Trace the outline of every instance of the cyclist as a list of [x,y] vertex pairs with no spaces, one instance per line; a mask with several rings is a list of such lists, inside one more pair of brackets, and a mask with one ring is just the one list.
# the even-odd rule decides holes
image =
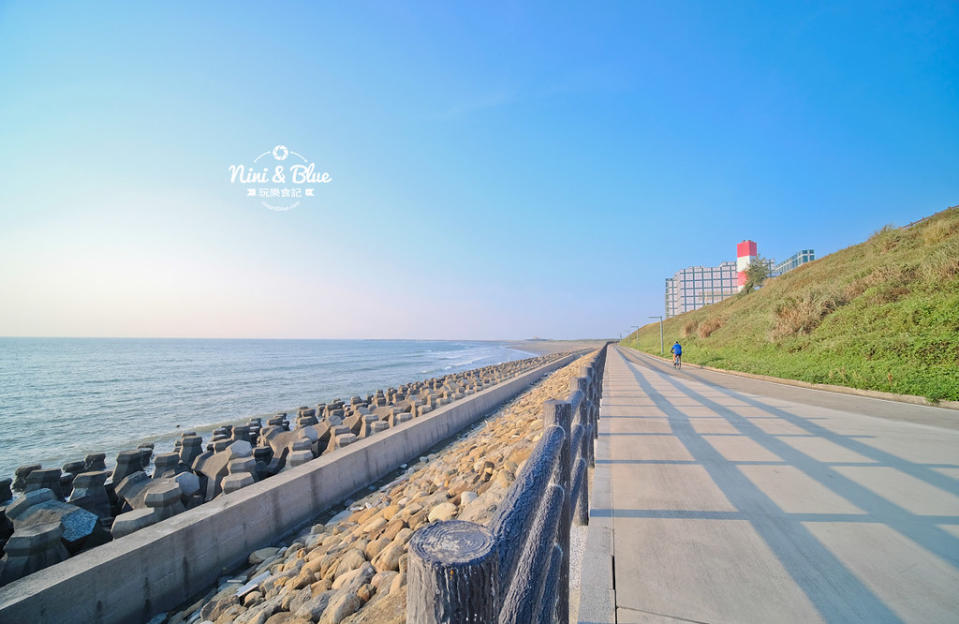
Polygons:
[[677,340],[672,347],[671,350],[674,355],[674,367],[680,367],[681,365],[682,348],[680,344]]

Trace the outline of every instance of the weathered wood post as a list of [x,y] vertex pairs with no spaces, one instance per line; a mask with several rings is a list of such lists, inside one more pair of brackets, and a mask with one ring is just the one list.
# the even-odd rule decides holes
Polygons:
[[557,535],[557,543],[563,551],[563,561],[559,579],[558,614],[558,624],[564,624],[568,623],[569,599],[569,557],[570,529],[572,514],[571,483],[571,454],[570,450],[571,436],[571,403],[563,401],[550,400],[543,403],[543,411],[544,427],[555,425],[562,427],[565,435],[558,465],[554,480],[565,492]]
[[589,389],[588,395],[590,410],[590,420],[594,439],[598,439],[598,418],[600,405],[601,387],[601,366],[598,362],[597,365],[588,367],[587,374]]
[[531,539],[534,522],[540,514],[539,510],[545,496],[564,442],[565,433],[560,426],[551,426],[544,431],[543,436],[501,504],[492,524],[492,530],[499,554],[499,586],[501,595],[505,596],[515,575],[520,558],[525,551],[527,542]]
[[577,423],[573,428],[572,440],[574,445],[571,450],[571,456],[573,463],[571,471],[572,485],[572,493],[575,498],[572,502],[575,523],[582,526],[588,524],[588,518],[589,500],[588,495],[587,448],[593,444],[584,426]]
[[484,624],[496,622],[498,615],[498,561],[491,532],[484,526],[469,522],[455,520],[435,523],[416,532],[409,542],[407,606],[407,620],[413,624]]
[[555,540],[560,528],[559,523],[563,509],[562,505],[566,494],[558,484],[550,484],[548,488],[543,504],[536,512],[536,520],[531,529],[529,541],[524,545],[517,567],[515,577],[508,590],[504,590],[504,599],[498,622],[502,624],[526,624],[534,621],[541,603],[548,598],[552,602],[563,592],[557,591],[555,578],[553,586],[546,585],[549,575],[549,564],[553,550],[557,547]]
[[545,589],[540,605],[540,609],[534,622],[536,624],[552,624],[558,607],[558,594],[557,590],[559,582],[559,574],[563,559],[563,554],[562,550],[558,545],[554,545],[551,553],[549,569],[545,583]]
[[[570,385],[571,397],[578,395],[582,398],[574,404],[574,412],[572,416],[572,422],[581,424],[585,427],[589,427],[587,406],[588,404],[588,390],[587,379],[581,376],[572,379]],[[572,403],[572,398],[569,399]]]
[[592,404],[589,398],[589,379],[585,376],[581,376],[574,379],[572,383],[574,390],[578,390],[583,394],[583,399],[580,404],[578,413],[574,419],[585,427],[588,435],[588,442],[585,447],[586,451],[585,457],[591,467],[595,465],[592,439],[593,441],[598,436],[596,431],[597,427],[592,418]]

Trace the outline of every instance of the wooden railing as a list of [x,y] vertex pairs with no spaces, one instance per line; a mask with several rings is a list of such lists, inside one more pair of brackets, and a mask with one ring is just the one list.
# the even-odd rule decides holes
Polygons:
[[593,465],[602,378],[607,346],[602,347],[573,381],[566,401],[547,400],[542,407],[544,426],[542,437],[506,495],[490,527],[458,520],[435,523],[418,531],[409,542],[407,624],[506,624],[567,623],[569,618],[569,548],[571,523],[588,524],[588,466]]

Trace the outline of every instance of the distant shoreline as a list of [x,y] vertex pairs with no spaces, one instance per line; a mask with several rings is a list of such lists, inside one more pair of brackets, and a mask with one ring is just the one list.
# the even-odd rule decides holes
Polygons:
[[578,340],[533,340],[511,341],[505,341],[503,342],[511,348],[528,352],[537,355],[541,355],[560,352],[573,351],[584,349],[594,349],[602,346],[608,341],[605,339],[580,339]]

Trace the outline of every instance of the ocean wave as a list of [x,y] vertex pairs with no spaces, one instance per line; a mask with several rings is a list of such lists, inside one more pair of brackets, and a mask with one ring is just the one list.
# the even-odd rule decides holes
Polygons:
[[[118,451],[146,442],[154,442],[159,453],[185,431],[208,433],[219,426],[295,409],[283,406],[313,405],[338,397],[343,398],[462,370],[519,358],[518,352],[498,343],[415,341],[285,341],[181,340],[149,341],[105,339],[70,341],[70,358],[63,357],[59,339],[18,339],[18,351],[30,351],[30,366],[21,366],[23,359],[5,357],[0,337],[0,379],[4,380],[0,401],[0,427],[11,433],[0,437],[0,477],[11,475],[16,466],[41,460],[46,466],[58,466],[92,452],[106,452],[111,462]],[[29,430],[29,436],[11,434]]]

